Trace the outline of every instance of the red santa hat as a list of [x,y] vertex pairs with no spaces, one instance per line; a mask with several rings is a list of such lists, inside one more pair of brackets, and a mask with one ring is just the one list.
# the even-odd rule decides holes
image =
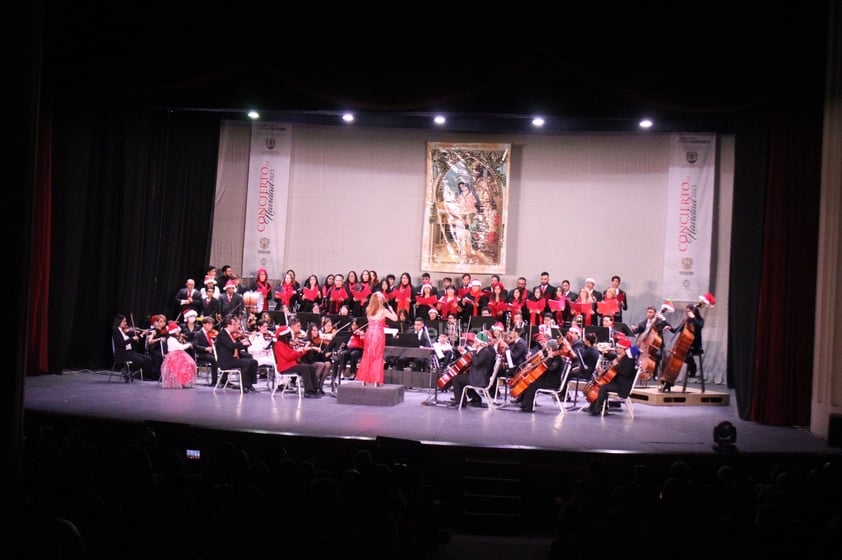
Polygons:
[[492,325],[492,330],[497,330],[501,331],[505,330],[505,328],[502,322],[497,322]]
[[715,306],[716,300],[712,293],[709,292],[699,296],[699,302],[707,305],[711,307]]
[[480,287],[482,286],[482,284],[480,280],[475,279],[471,281],[471,286],[475,286]]
[[275,334],[275,338],[278,338],[289,334],[292,332],[289,326],[279,326],[276,330]]
[[214,278],[207,276],[204,279],[203,284],[206,285],[210,284],[215,285],[217,284],[217,282]]
[[197,317],[198,315],[196,311],[192,309],[186,311],[183,315],[185,319],[188,319],[192,317]]
[[616,346],[624,351],[632,347],[631,340],[626,338],[623,338],[619,340],[616,340]]
[[567,331],[574,333],[581,338],[582,336],[582,331],[577,327],[572,327]]
[[225,285],[224,287],[227,291],[228,288],[232,288],[236,289],[237,288],[237,284],[232,280],[228,280]]
[[428,282],[423,282],[425,283],[422,283],[421,287],[422,291],[425,287],[430,287],[432,290],[433,286],[432,283]]
[[674,306],[671,300],[669,299],[664,299],[660,309],[661,312],[674,312],[675,310]]
[[167,327],[167,331],[169,334],[173,334],[177,333],[180,329],[179,325],[175,322],[173,321],[169,321]]
[[592,277],[587,277],[585,280],[585,284],[590,283],[595,285],[596,284],[596,280]]

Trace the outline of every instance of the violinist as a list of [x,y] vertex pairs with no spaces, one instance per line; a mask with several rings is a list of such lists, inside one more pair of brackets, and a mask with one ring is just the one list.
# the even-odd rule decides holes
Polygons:
[[195,333],[201,329],[201,324],[197,322],[198,314],[195,310],[189,309],[183,314],[184,322],[181,326],[180,324],[182,334],[185,340],[191,343],[195,334]]
[[192,343],[185,341],[181,328],[176,322],[172,321],[168,323],[167,352],[161,366],[161,379],[163,388],[182,388],[193,387],[197,374],[197,365],[194,359],[187,351],[192,348]]
[[213,317],[205,316],[201,321],[201,329],[194,334],[193,339],[193,348],[197,364],[208,364],[211,369],[211,384],[215,387],[218,377],[218,368],[216,359],[213,350],[213,344],[218,333],[214,328],[215,321]]
[[169,335],[167,327],[167,317],[162,314],[151,316],[149,333],[146,338],[145,345],[146,352],[152,359],[152,370],[149,377],[157,380],[160,376],[160,368],[166,353],[166,340]]
[[274,361],[272,352],[273,334],[269,330],[270,325],[268,321],[261,319],[256,322],[256,330],[249,335],[250,346],[249,347],[249,353],[253,358],[257,360],[259,370],[263,369],[265,376],[270,374],[265,372],[265,367],[270,366],[274,367]]
[[330,372],[331,366],[330,358],[326,355],[325,349],[326,345],[321,337],[319,326],[314,323],[308,325],[305,341],[308,347],[313,350],[306,353],[302,356],[301,363],[308,363],[313,365],[316,375],[316,390],[319,395],[324,395],[323,385],[327,377]]
[[242,335],[240,318],[236,316],[228,316],[223,319],[221,328],[215,342],[216,354],[219,367],[223,369],[239,369],[241,373],[241,380],[243,393],[256,392],[254,385],[256,381],[258,363],[253,357],[247,357],[247,350],[250,344],[249,340]]
[[350,323],[351,335],[346,343],[339,343],[333,350],[335,356],[334,363],[334,369],[331,375],[335,377],[340,377],[344,374],[346,367],[350,367],[348,378],[353,380],[356,376],[357,368],[364,349],[364,327],[360,329],[358,320],[355,316]]
[[516,373],[518,369],[526,360],[528,353],[528,346],[520,331],[514,328],[506,333],[506,340],[513,367],[509,367],[505,372],[505,377],[511,378]]
[[[115,316],[112,328],[112,339],[114,351],[114,360],[118,363],[123,363],[132,362],[132,368],[148,374],[152,371],[152,361],[149,356],[137,351],[135,345],[140,343],[142,332],[134,328],[129,327],[127,319],[124,315],[119,314]],[[129,377],[124,377],[124,381],[130,381]]]
[[299,363],[306,350],[293,348],[292,343],[293,332],[290,326],[282,326],[275,332],[275,342],[273,346],[273,350],[278,373],[283,373],[290,372],[298,374],[304,385],[305,391],[305,398],[320,398],[321,396],[317,389],[317,383],[315,370],[311,364]]

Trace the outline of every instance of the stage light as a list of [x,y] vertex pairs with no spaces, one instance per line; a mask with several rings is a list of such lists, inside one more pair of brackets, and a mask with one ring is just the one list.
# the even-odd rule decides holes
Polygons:
[[434,119],[434,123],[438,125],[442,125],[446,123],[446,119],[445,117],[441,115],[437,115]]
[[543,126],[545,124],[545,120],[541,117],[534,117],[532,121],[532,125],[539,128]]
[[713,434],[714,444],[713,449],[719,452],[731,452],[736,451],[736,445],[737,433],[736,428],[731,422],[723,421],[714,427]]
[[354,115],[351,113],[346,113],[342,115],[342,120],[347,123],[350,123],[354,121]]
[[259,118],[259,116],[260,116],[258,112],[254,110],[250,110],[249,112],[248,110],[247,116],[251,119],[255,120]]
[[642,119],[639,124],[640,128],[647,129],[652,127],[653,125],[653,121],[649,119]]

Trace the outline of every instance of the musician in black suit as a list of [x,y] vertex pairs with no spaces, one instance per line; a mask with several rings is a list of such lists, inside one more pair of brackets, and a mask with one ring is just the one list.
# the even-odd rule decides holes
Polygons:
[[201,310],[201,296],[199,290],[196,288],[194,279],[190,278],[185,281],[185,287],[179,289],[175,297],[175,302],[177,311],[177,315],[183,315],[187,310],[192,309],[199,313]]
[[699,306],[693,305],[687,305],[685,312],[685,317],[684,321],[680,326],[683,328],[686,324],[693,331],[693,340],[685,357],[685,362],[687,365],[687,377],[696,377],[697,373],[697,367],[695,357],[703,354],[702,335],[702,330],[704,326],[704,320],[699,311]]
[[220,369],[240,369],[243,392],[256,392],[254,385],[257,378],[258,363],[256,359],[242,356],[247,353],[249,343],[248,338],[242,334],[239,317],[234,316],[223,318],[221,328],[215,342],[218,365]]
[[[488,335],[482,331],[475,335],[473,355],[468,373],[455,376],[451,381],[454,397],[450,400],[457,407],[466,385],[480,386],[484,387],[488,385],[497,357],[496,349],[488,344],[489,340]],[[479,395],[471,393],[469,402],[470,406],[485,407]]]
[[244,301],[242,295],[237,292],[237,285],[233,280],[229,280],[225,286],[225,293],[219,297],[220,308],[220,312],[223,318],[233,315],[238,315],[244,310]]
[[620,288],[621,278],[619,275],[613,275],[611,279],[611,286],[615,289],[619,307],[619,311],[614,318],[616,322],[622,323],[623,321],[622,313],[628,309],[628,297],[626,292]]
[[[637,360],[640,355],[640,349],[635,345],[630,345],[627,341],[623,341],[617,348],[626,348],[619,360],[614,363],[611,368],[615,372],[608,382],[600,385],[598,391],[598,395],[594,402],[584,410],[595,416],[601,415],[604,404],[609,392],[616,392],[620,397],[625,398],[630,394],[636,373],[637,364]],[[628,348],[624,344],[629,344]]]
[[564,362],[560,355],[555,355],[559,349],[557,341],[549,339],[544,350],[542,350],[546,358],[536,367],[546,367],[545,372],[528,385],[519,396],[519,400],[521,408],[521,412],[528,413],[532,413],[534,408],[534,401],[537,390],[542,388],[547,389],[557,389],[561,382],[561,376],[564,368],[562,366]]
[[[141,332],[136,329],[129,327],[125,315],[119,314],[115,316],[112,328],[112,337],[114,352],[114,361],[121,364],[131,361],[135,370],[140,369],[148,375],[153,371],[152,357],[138,351],[135,345],[139,344],[141,339]],[[128,382],[130,380],[127,376],[124,380]]]
[[200,330],[195,333],[192,340],[195,357],[197,364],[209,364],[211,368],[211,384],[215,386],[218,378],[218,367],[216,359],[213,352],[213,338],[216,334],[213,330],[215,322],[214,318],[206,315],[202,320],[202,325]]

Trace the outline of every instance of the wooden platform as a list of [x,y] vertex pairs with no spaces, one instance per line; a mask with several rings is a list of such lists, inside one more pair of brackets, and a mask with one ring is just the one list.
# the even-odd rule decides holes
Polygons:
[[703,394],[700,387],[695,385],[687,387],[686,392],[682,391],[682,385],[673,386],[671,392],[659,392],[657,386],[651,384],[647,387],[635,387],[630,394],[631,399],[636,403],[658,406],[696,406],[705,405],[728,406],[730,398],[730,394],[707,389]]

